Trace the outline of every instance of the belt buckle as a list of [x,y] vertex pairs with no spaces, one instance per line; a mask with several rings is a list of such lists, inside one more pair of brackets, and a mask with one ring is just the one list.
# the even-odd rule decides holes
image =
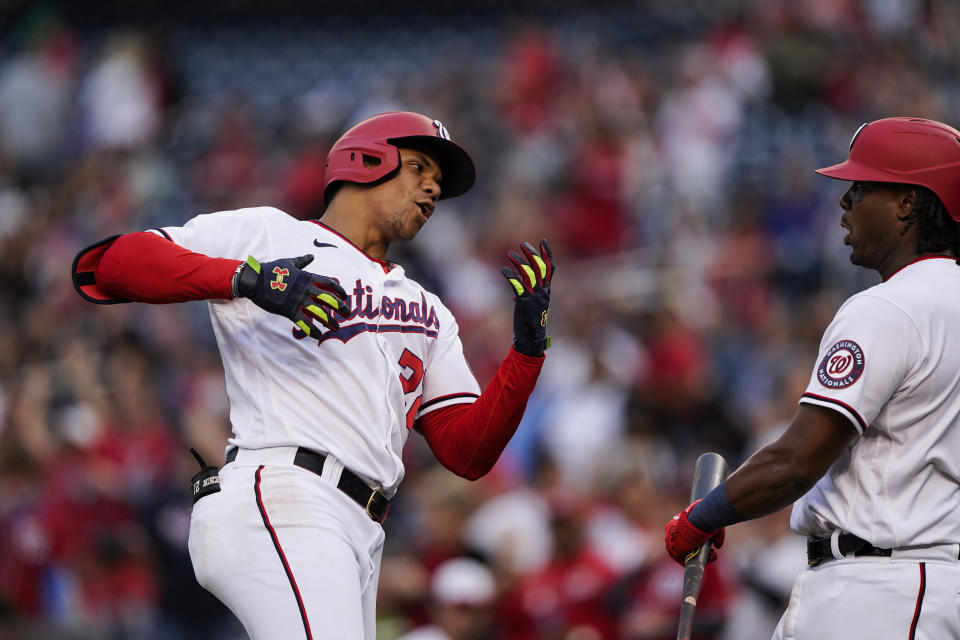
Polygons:
[[365,506],[365,512],[371,519],[380,524],[382,524],[386,517],[390,507],[388,499],[386,508],[381,516],[379,516],[373,512],[371,508],[373,505],[375,499],[378,495],[385,498],[383,493],[379,487],[372,490]]
[[807,538],[807,543],[806,545],[807,549],[808,565],[814,567],[818,566],[824,562],[825,558],[819,551],[818,545],[823,539],[817,536],[812,536],[812,535]]

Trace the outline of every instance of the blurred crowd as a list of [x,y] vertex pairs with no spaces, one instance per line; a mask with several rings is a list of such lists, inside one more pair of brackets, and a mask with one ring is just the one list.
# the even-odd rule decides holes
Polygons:
[[[209,461],[222,461],[230,426],[222,368],[204,304],[92,306],[74,293],[70,265],[78,250],[113,234],[181,223],[198,213],[270,204],[304,219],[320,216],[325,150],[347,126],[379,111],[409,109],[440,118],[478,165],[478,184],[467,196],[443,203],[413,244],[393,246],[391,257],[444,300],[457,316],[466,353],[482,387],[510,345],[512,302],[499,272],[506,251],[547,236],[558,264],[550,318],[553,346],[521,427],[491,475],[471,484],[438,467],[422,438],[412,435],[404,456],[408,473],[389,516],[379,602],[379,637],[415,640],[657,640],[675,637],[682,572],[662,551],[662,525],[687,502],[694,461],[705,450],[724,454],[732,467],[782,429],[809,377],[821,333],[846,295],[876,282],[876,276],[850,266],[839,228],[839,185],[811,171],[841,160],[860,122],[906,114],[960,123],[960,5],[949,0],[747,0],[727,3],[640,3],[518,19],[489,12],[411,17],[271,25],[237,23],[132,28],[77,26],[45,4],[23,12],[0,46],[0,639],[235,640],[245,637],[230,613],[195,583],[186,550],[194,447]],[[719,561],[708,568],[698,609],[697,639],[768,639],[805,561],[802,540],[788,531],[788,510],[731,528]]]

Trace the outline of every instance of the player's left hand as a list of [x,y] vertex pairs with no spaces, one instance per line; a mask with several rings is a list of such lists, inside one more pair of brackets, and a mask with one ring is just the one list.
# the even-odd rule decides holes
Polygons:
[[550,286],[555,267],[550,249],[545,239],[540,242],[539,254],[530,243],[524,242],[521,246],[524,257],[513,251],[508,253],[508,258],[515,268],[503,267],[500,272],[509,282],[515,292],[514,327],[514,346],[517,351],[525,355],[539,357],[550,344],[546,331],[550,298]]
[[706,532],[693,525],[688,518],[690,512],[699,500],[698,500],[673,517],[665,526],[665,543],[667,554],[683,567],[687,559],[699,549],[709,539],[712,543],[707,562],[709,564],[717,559],[716,549],[722,546],[725,536],[725,529],[722,528],[712,532]]
[[321,330],[313,324],[314,319],[329,330],[339,330],[339,324],[333,312],[347,317],[351,311],[346,302],[346,293],[334,279],[302,270],[313,260],[313,256],[308,254],[297,258],[277,260],[261,264],[250,255],[236,275],[235,294],[248,298],[258,306],[271,313],[287,317],[308,336],[317,339],[321,337]]

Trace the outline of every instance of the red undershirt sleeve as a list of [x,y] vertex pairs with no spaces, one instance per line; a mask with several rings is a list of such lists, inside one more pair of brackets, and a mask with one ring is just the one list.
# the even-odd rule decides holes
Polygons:
[[460,476],[473,480],[481,477],[491,470],[521,421],[528,399],[534,388],[545,358],[521,355],[512,346],[491,381],[474,403],[455,405],[435,410],[422,416],[416,423],[417,430],[421,432],[434,454],[443,466]]
[[190,251],[156,234],[148,232],[137,232],[119,236],[103,254],[95,270],[97,286],[107,293],[129,301],[152,303],[173,303],[193,300],[232,299],[232,278],[241,260],[214,258]]

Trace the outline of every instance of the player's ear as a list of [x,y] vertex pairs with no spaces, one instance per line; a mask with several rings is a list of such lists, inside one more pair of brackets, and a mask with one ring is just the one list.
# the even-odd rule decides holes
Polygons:
[[901,190],[898,196],[896,216],[897,222],[902,224],[899,233],[901,237],[906,236],[909,231],[915,227],[916,219],[916,209],[915,204],[918,197],[918,193],[916,187],[908,186]]
[[900,193],[898,199],[898,212],[897,216],[899,220],[904,221],[911,219],[914,214],[914,210],[918,195],[916,187],[909,186],[903,189]]

